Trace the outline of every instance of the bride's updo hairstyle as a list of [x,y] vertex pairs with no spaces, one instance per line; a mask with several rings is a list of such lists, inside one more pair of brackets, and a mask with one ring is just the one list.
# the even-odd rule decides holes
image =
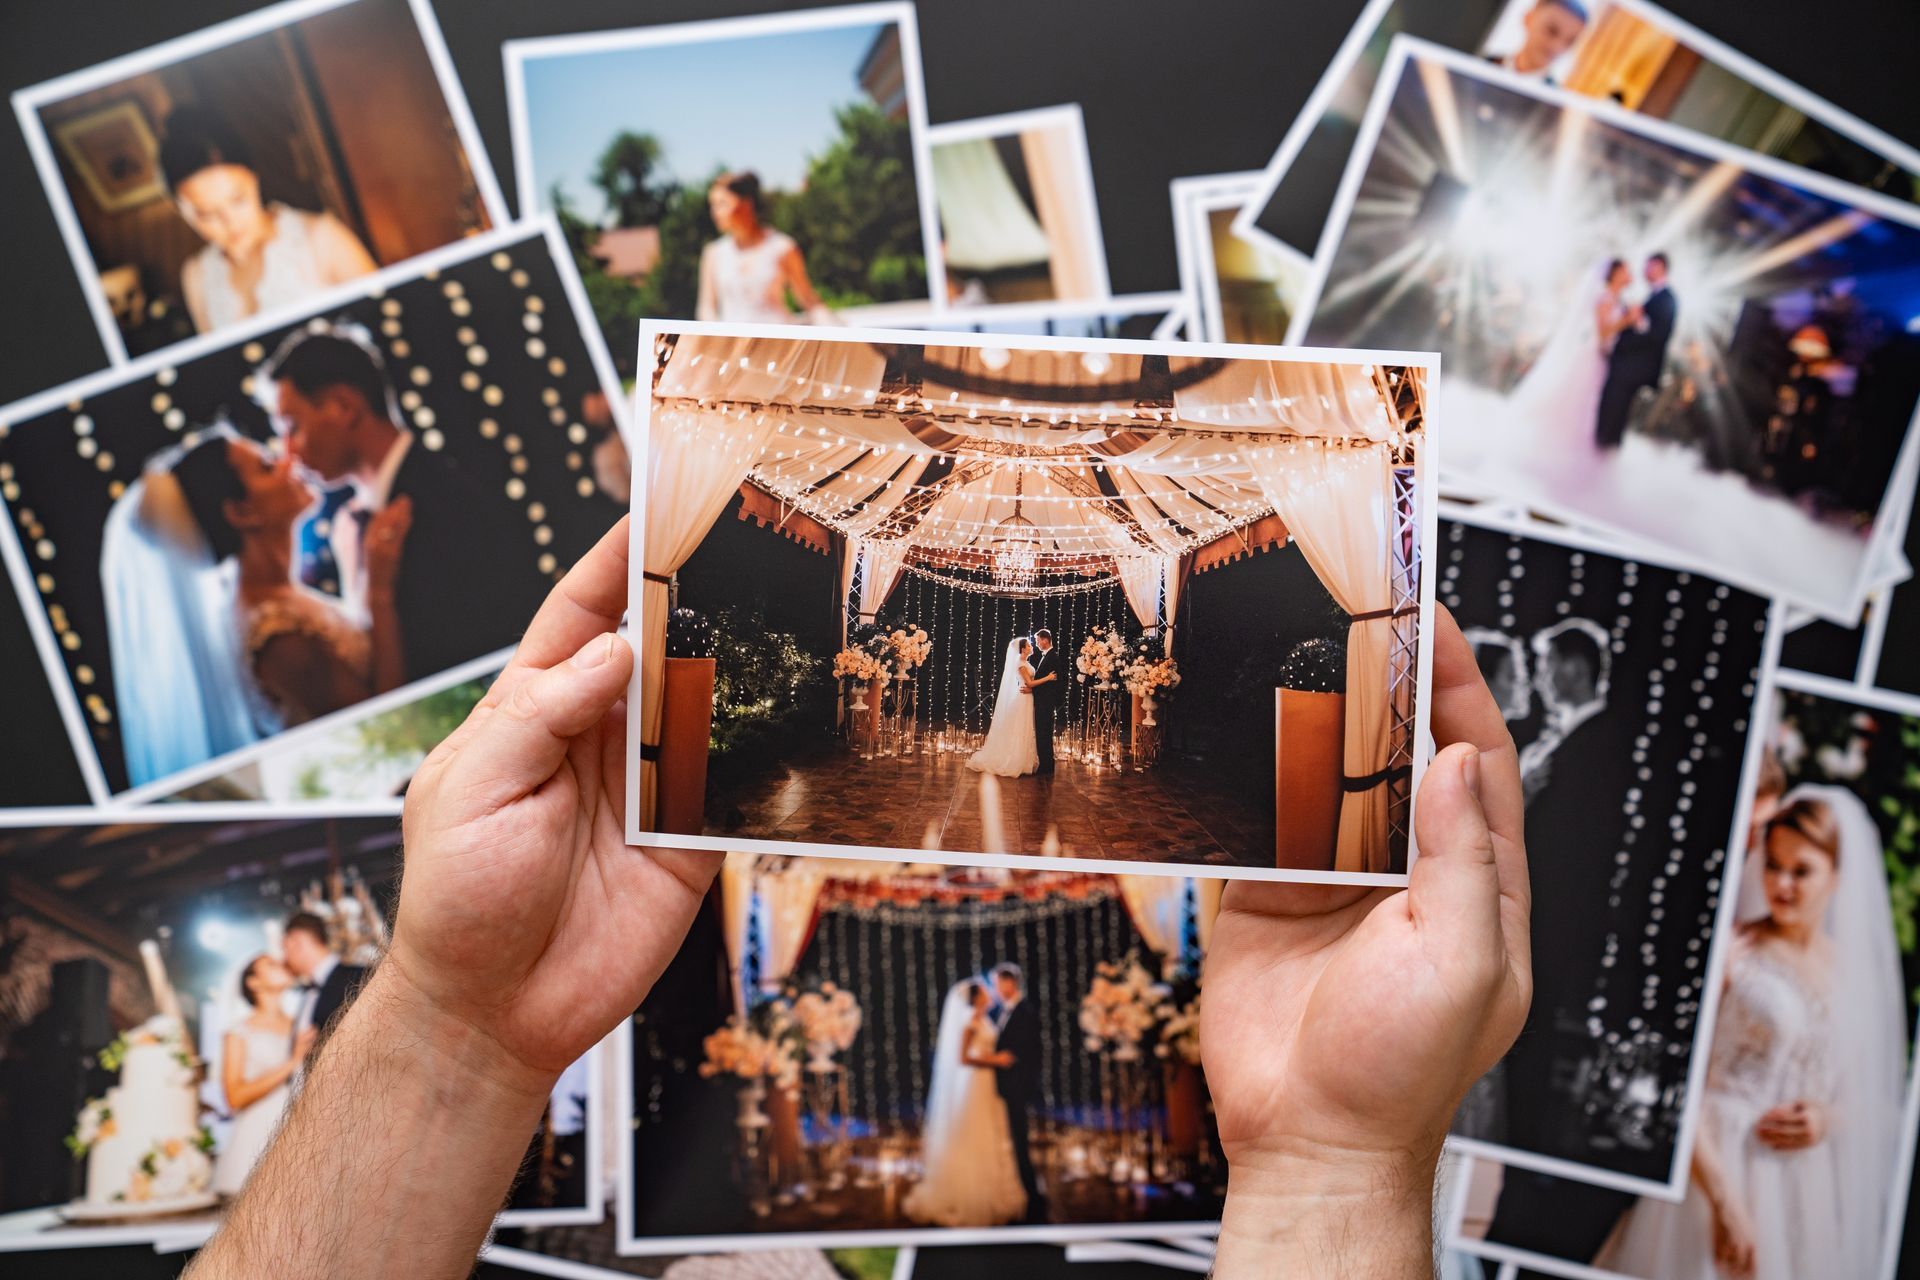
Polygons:
[[260,966],[270,960],[270,956],[263,953],[256,956],[244,966],[238,977],[237,985],[242,999],[251,1007],[259,1007],[259,1001],[253,987],[253,979]]
[[212,114],[193,106],[184,106],[175,110],[167,119],[158,159],[162,176],[169,190],[177,190],[182,183],[205,170],[221,166],[230,166],[258,173],[251,151],[237,133]]
[[207,432],[197,442],[172,448],[155,457],[144,471],[137,520],[144,533],[187,554],[200,556],[215,565],[238,553],[242,541],[238,532],[225,516],[224,503],[245,500],[246,490],[232,466],[227,450],[237,435],[229,428],[222,427]]
[[1603,269],[1602,278],[1602,283],[1610,283],[1617,272],[1627,269],[1627,264],[1624,259],[1616,257],[1609,260]]
[[748,170],[737,170],[723,173],[710,185],[726,190],[749,206],[758,217],[763,211],[763,200],[761,180],[755,172]]
[[1839,821],[1832,808],[1820,800],[1808,797],[1799,799],[1779,811],[1767,824],[1767,834],[1769,841],[1777,831],[1789,830],[1799,835],[1816,849],[1827,856],[1835,869],[1839,867],[1841,836]]

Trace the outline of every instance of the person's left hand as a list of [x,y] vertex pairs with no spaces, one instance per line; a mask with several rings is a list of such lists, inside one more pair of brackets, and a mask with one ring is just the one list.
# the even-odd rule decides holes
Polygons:
[[1822,1104],[1803,1099],[1771,1109],[1762,1115],[1755,1126],[1755,1135],[1760,1142],[1774,1150],[1787,1151],[1806,1149],[1819,1143],[1827,1132],[1827,1113]]
[[531,1085],[550,1080],[632,1013],[677,950],[722,859],[719,853],[629,847],[625,842],[626,693],[634,659],[626,641],[614,633],[628,601],[628,519],[622,519],[552,591],[507,666],[470,717],[425,760],[409,791],[405,809],[404,876],[392,944],[386,961],[431,1008],[472,1030],[507,1077]]
[[413,514],[410,497],[399,495],[371,517],[366,526],[363,541],[369,595],[390,597],[397,579]]

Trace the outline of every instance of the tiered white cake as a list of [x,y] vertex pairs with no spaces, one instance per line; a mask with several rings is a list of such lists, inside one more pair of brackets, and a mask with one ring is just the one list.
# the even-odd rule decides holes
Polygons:
[[161,1013],[121,1037],[120,1083],[82,1109],[72,1144],[88,1156],[85,1203],[96,1206],[130,1206],[187,1200],[208,1194],[213,1166],[205,1148],[207,1135],[201,1125],[194,1069],[179,1019]]

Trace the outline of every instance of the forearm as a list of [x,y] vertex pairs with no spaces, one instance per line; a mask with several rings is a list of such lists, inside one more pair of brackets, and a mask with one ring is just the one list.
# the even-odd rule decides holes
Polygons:
[[1357,1157],[1305,1152],[1280,1156],[1257,1165],[1237,1161],[1231,1169],[1213,1273],[1220,1280],[1321,1280],[1399,1280],[1432,1275],[1432,1201],[1436,1159],[1417,1154]]
[[326,1045],[276,1137],[223,1226],[188,1271],[193,1280],[236,1280],[269,1274],[294,1280],[344,1275],[425,1279],[467,1276],[545,1105],[552,1081],[508,1061],[491,1041],[433,1008],[389,961],[376,973]]

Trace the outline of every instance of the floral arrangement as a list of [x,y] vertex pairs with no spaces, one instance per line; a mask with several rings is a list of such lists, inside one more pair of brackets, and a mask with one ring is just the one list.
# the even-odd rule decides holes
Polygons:
[[1153,1051],[1157,1058],[1170,1061],[1176,1058],[1185,1063],[1197,1066],[1201,1061],[1200,1036],[1200,999],[1197,992],[1182,1004],[1176,997],[1171,997],[1157,1005],[1154,1010],[1159,1028],[1159,1037]]
[[[770,1078],[783,1087],[797,1084],[799,1075],[799,1057],[795,1050],[791,1011],[771,1017],[765,1016],[757,1009],[751,1017],[731,1016],[725,1024],[703,1039],[704,1060],[698,1069],[703,1079],[726,1075],[749,1081]],[[768,1005],[785,1003],[771,1000]]]
[[1078,1021],[1088,1052],[1112,1051],[1115,1061],[1137,1061],[1141,1055],[1141,1044],[1159,1023],[1157,1008],[1171,997],[1171,989],[1156,979],[1141,962],[1137,952],[1130,952],[1124,961],[1099,963],[1089,991],[1082,997]]
[[850,645],[834,655],[833,674],[836,678],[851,677],[863,684],[890,674],[893,666],[887,660],[870,652],[866,646]]
[[1090,676],[1102,687],[1110,687],[1116,674],[1125,663],[1128,653],[1126,640],[1118,627],[1110,624],[1102,624],[1092,628],[1082,644],[1076,658],[1077,680],[1085,684]]
[[892,630],[885,636],[898,674],[904,676],[908,672],[921,666],[930,656],[932,645],[928,632],[916,625],[909,624]]
[[193,1139],[171,1139],[158,1143],[143,1156],[131,1177],[128,1189],[120,1198],[135,1203],[176,1200],[203,1193],[210,1184],[213,1171],[211,1155],[215,1141],[210,1130],[203,1125]]
[[828,981],[793,998],[791,1006],[792,1015],[807,1046],[813,1067],[829,1066],[832,1055],[849,1049],[863,1024],[863,1011],[852,992]]
[[64,1139],[65,1145],[76,1158],[86,1155],[95,1143],[114,1134],[118,1129],[111,1109],[104,1098],[88,1100],[78,1115],[74,1131]]
[[194,1060],[187,1047],[184,1029],[178,1020],[163,1014],[156,1014],[145,1022],[123,1033],[99,1052],[97,1060],[100,1067],[109,1071],[120,1071],[129,1050],[136,1047],[157,1045],[169,1048],[179,1066],[190,1069],[194,1066]]
[[1175,660],[1168,656],[1152,660],[1142,657],[1131,660],[1120,670],[1119,675],[1129,692],[1138,698],[1145,699],[1164,696],[1180,683],[1181,677]]

